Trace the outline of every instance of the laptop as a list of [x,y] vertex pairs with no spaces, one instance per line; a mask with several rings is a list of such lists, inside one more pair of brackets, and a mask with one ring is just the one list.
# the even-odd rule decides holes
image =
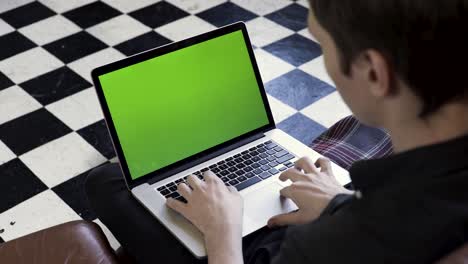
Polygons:
[[[280,196],[279,190],[291,183],[278,181],[279,173],[293,166],[298,157],[308,156],[316,160],[320,155],[289,135],[276,128],[275,124],[245,25],[239,22],[191,38],[150,50],[98,68],[92,71],[92,77],[126,183],[133,196],[155,217],[198,259],[206,256],[202,234],[185,218],[165,205],[168,196],[184,201],[177,191],[177,184],[185,181],[191,173],[202,179],[205,171],[211,170],[227,185],[236,186],[244,200],[243,237],[265,226],[269,217],[298,209],[293,202]],[[339,182],[344,185],[350,182],[347,171],[334,164],[333,168]]]

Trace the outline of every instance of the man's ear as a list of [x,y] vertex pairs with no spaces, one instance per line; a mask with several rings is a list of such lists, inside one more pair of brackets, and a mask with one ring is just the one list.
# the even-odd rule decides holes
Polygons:
[[360,72],[361,78],[367,83],[369,88],[369,92],[375,97],[380,98],[393,94],[395,91],[395,87],[393,84],[393,74],[390,63],[387,60],[381,53],[375,50],[367,50],[358,57],[356,64],[357,67]]

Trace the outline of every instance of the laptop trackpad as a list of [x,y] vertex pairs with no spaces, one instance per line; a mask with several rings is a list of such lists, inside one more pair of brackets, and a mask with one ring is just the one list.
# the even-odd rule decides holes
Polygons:
[[272,182],[272,183],[254,191],[249,193],[244,196],[244,209],[246,214],[253,222],[258,223],[265,225],[270,218],[278,214],[290,212],[297,209],[297,206],[289,199],[280,196],[280,190],[284,187],[277,182]]

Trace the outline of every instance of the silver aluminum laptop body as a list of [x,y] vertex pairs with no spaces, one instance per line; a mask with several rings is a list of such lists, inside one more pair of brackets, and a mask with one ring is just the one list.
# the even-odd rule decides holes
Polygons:
[[[211,165],[266,141],[271,140],[279,145],[283,147],[296,156],[292,161],[304,156],[308,156],[314,161],[322,156],[299,141],[279,129],[274,129],[265,133],[265,137],[250,143],[191,168],[185,171],[181,172],[153,185],[143,184],[131,190],[133,195],[183,244],[198,258],[206,257],[206,253],[202,234],[188,221],[179,214],[166,207],[165,203],[166,199],[156,191],[157,188],[171,182]],[[297,209],[296,205],[290,200],[280,197],[279,189],[285,187],[291,183],[289,182],[284,183],[278,179],[280,173],[269,178],[239,192],[244,199],[243,237],[265,226],[269,218],[278,214],[290,212]],[[344,185],[350,182],[349,175],[347,171],[335,164],[332,164],[334,174],[339,182]]]
[[[95,69],[92,73],[93,79],[115,149],[118,155],[123,173],[127,184],[134,197],[143,205],[197,258],[206,257],[203,236],[192,224],[177,213],[166,207],[166,198],[156,189],[165,185],[247,150],[263,142],[272,141],[296,156],[289,161],[293,162],[302,156],[307,156],[314,160],[320,158],[319,154],[286,133],[272,126],[249,140],[244,140],[228,148],[218,150],[199,162],[193,161],[180,169],[166,172],[163,179],[158,181],[134,181],[128,176],[129,172],[113,123],[98,77],[102,74],[145,60],[149,58],[173,51],[184,46],[194,45],[198,42],[238,30],[243,30],[246,43],[250,45],[244,23],[237,23],[176,43],[171,44]],[[270,177],[240,191],[244,201],[243,237],[265,226],[269,218],[278,214],[290,212],[298,208],[291,200],[280,197],[280,190],[291,183],[289,182],[281,182],[278,178],[280,172]],[[344,185],[350,182],[348,172],[336,164],[332,164],[334,173],[338,181]],[[261,81],[253,54],[249,46],[252,63],[258,79]],[[265,106],[270,113],[268,102],[265,95]],[[185,44],[180,47],[179,43]],[[279,170],[281,164],[277,166]]]

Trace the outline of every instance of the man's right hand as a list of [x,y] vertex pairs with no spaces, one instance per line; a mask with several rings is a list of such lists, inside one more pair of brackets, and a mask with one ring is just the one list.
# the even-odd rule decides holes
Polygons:
[[330,160],[325,158],[319,158],[314,164],[309,158],[305,157],[297,160],[294,167],[284,172],[280,175],[279,179],[283,181],[291,180],[292,184],[290,186],[283,188],[280,192],[282,196],[289,198],[298,206],[298,210],[290,213],[277,215],[271,218],[268,222],[269,227],[289,225],[305,224],[318,218],[322,212],[333,198],[338,194],[344,193],[349,194],[353,193],[342,186],[338,182],[333,174]]

